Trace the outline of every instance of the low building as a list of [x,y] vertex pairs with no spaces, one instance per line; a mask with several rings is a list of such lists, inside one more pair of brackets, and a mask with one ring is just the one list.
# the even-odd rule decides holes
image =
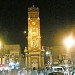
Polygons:
[[7,63],[7,60],[11,60],[9,59],[16,61],[14,60],[18,60],[20,58],[21,52],[21,48],[19,44],[6,44],[4,45],[3,45],[2,49],[0,51],[0,64],[4,64]]
[[12,54],[16,55],[20,55],[21,53],[21,48],[19,44],[13,44],[9,45],[4,45],[4,50],[9,51],[10,55],[14,55]]
[[48,48],[50,49],[46,49],[46,51],[50,51],[52,56],[52,63],[55,64],[66,64],[66,63],[70,64],[75,63],[75,52],[74,48],[71,48],[67,50],[67,48],[62,45],[60,46],[61,45],[57,46],[52,46]]

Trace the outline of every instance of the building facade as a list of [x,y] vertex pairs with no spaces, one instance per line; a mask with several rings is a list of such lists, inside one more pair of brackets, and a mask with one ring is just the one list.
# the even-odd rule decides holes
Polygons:
[[[34,4],[32,7],[28,8],[28,39],[27,37],[28,41],[28,48],[25,48],[24,53],[25,51],[25,55],[26,59],[25,57],[25,64],[28,65],[26,66],[30,68],[34,67],[39,68],[40,67],[44,67],[44,49],[41,45],[41,41],[40,28],[40,23],[39,12],[39,8],[38,7],[34,7]],[[41,62],[41,60],[42,60],[42,61]]]
[[0,64],[5,64],[10,62],[7,62],[11,59],[12,61],[16,61],[14,60],[19,61],[21,60],[19,59],[21,54],[21,48],[19,44],[4,44],[2,48],[0,50]]
[[[57,45],[59,46],[53,46],[49,47],[49,49],[44,50],[50,52],[51,52],[52,58],[52,64],[54,65],[67,64],[71,64],[75,63],[75,59],[74,56],[75,58],[75,53],[73,48],[71,48],[67,50],[67,48],[62,45]],[[46,65],[48,62],[48,60],[46,60]],[[47,56],[47,55],[46,54],[46,56]],[[66,59],[67,58],[69,59]]]

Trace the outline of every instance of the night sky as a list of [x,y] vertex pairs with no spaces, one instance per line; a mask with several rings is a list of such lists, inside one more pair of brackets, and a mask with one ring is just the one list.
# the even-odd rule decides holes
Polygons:
[[20,44],[23,50],[26,45],[27,47],[27,42],[26,40],[27,34],[24,34],[25,29],[27,32],[27,19],[28,7],[30,7],[34,4],[35,7],[39,7],[40,13],[40,19],[41,33],[42,41],[42,45],[46,46],[61,45],[62,45],[62,41],[64,37],[65,37],[71,33],[73,31],[74,34],[75,22],[75,1],[73,0],[0,0],[0,40],[1,40],[6,43],[9,44]]

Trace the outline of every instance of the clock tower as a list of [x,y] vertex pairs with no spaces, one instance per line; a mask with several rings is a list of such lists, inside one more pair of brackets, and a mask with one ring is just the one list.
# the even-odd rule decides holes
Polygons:
[[25,50],[25,61],[26,65],[30,68],[34,67],[39,68],[40,67],[44,67],[44,50],[42,46],[41,45],[41,41],[40,28],[40,23],[39,12],[39,8],[38,7],[34,7],[34,4],[32,7],[28,8],[28,39],[27,37],[28,41],[28,48],[25,48],[24,52]]

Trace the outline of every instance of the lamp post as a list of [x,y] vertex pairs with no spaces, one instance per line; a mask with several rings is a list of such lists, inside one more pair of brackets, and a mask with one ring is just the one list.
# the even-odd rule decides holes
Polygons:
[[49,57],[48,65],[51,66],[52,64],[52,56],[51,51],[46,51],[46,55],[50,56]]
[[2,47],[2,42],[0,40],[0,51]]
[[2,42],[0,40],[0,64],[2,64]]
[[70,59],[71,60],[70,48],[72,47],[74,43],[73,38],[74,37],[70,36],[68,37],[64,40],[64,44],[65,44],[67,50],[66,51],[66,64],[68,64],[68,60]]
[[27,32],[28,31],[24,31],[25,35]]

